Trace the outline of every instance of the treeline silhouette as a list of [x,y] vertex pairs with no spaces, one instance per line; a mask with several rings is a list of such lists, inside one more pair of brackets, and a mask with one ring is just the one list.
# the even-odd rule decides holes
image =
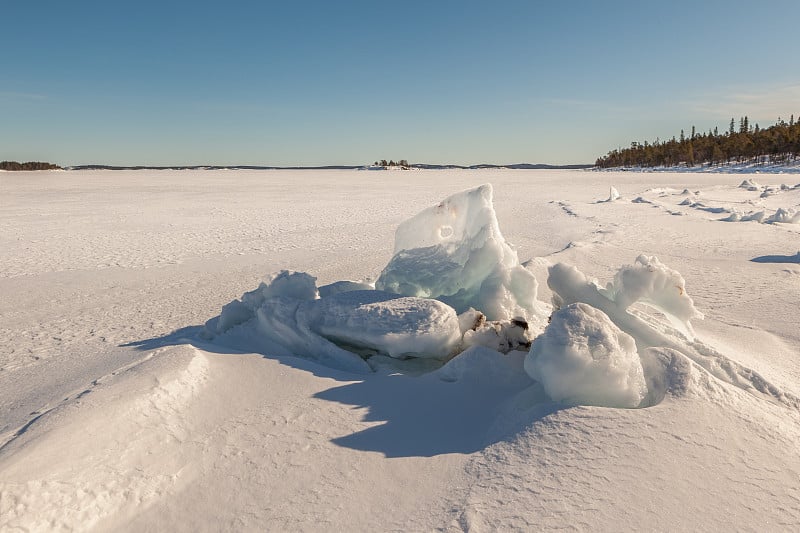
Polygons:
[[61,169],[61,167],[57,165],[45,162],[27,162],[21,163],[14,161],[2,161],[0,164],[0,170],[15,171],[44,170]]
[[613,150],[603,157],[597,158],[596,167],[602,168],[620,167],[693,166],[705,164],[713,166],[732,163],[779,164],[792,162],[800,158],[800,118],[796,122],[793,114],[788,123],[779,117],[776,125],[761,129],[758,124],[752,125],[747,116],[740,118],[738,126],[732,117],[728,130],[722,134],[715,128],[706,133],[697,133],[693,125],[688,137],[682,129],[679,137],[664,141],[657,139],[652,143],[632,142],[630,148]]

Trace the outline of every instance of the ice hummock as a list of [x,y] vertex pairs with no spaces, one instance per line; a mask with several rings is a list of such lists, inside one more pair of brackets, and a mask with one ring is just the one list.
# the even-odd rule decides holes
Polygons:
[[[303,272],[282,271],[224,307],[220,315],[206,323],[206,337],[230,347],[281,356],[300,356],[349,373],[384,372],[430,372],[463,353],[495,353],[498,357],[525,358],[518,371],[537,381],[550,399],[571,404],[587,404],[614,407],[641,407],[656,404],[667,389],[669,366],[651,353],[655,350],[674,350],[723,381],[779,399],[790,398],[757,375],[693,340],[690,320],[702,317],[687,294],[683,277],[653,257],[640,255],[633,264],[621,267],[612,282],[602,287],[570,265],[558,264],[549,267],[548,280],[556,310],[543,334],[537,337],[540,327],[531,328],[526,316],[541,320],[544,304],[536,300],[537,285],[532,273],[519,264],[516,253],[502,238],[491,202],[492,188],[487,185],[454,195],[402,224],[397,230],[396,253],[374,287],[365,281],[339,281],[317,288],[315,277]],[[631,306],[638,302],[654,308],[669,319],[672,327],[663,323],[663,316],[650,316]]]
[[482,346],[504,353],[517,349],[527,350],[531,341],[530,321],[543,324],[546,306],[536,300],[538,286],[534,275],[520,264],[516,253],[502,236],[492,203],[493,189],[487,184],[449,197],[436,206],[424,210],[399,226],[395,238],[395,254],[374,286],[363,281],[339,281],[317,288],[315,277],[303,272],[283,271],[273,275],[254,290],[224,306],[220,315],[208,321],[205,330],[206,338],[224,337],[223,342],[250,347],[259,350],[307,357],[340,369],[366,371],[364,359],[374,356],[444,360],[472,346]]
[[479,187],[452,195],[437,205],[426,209],[400,225],[396,230],[394,255],[376,282],[376,288],[403,295],[439,299],[449,304],[461,313],[472,307],[484,313],[489,320],[509,320],[519,316],[529,320],[538,315],[536,300],[538,285],[534,275],[521,265],[515,252],[502,236],[493,206],[493,189],[489,183]]

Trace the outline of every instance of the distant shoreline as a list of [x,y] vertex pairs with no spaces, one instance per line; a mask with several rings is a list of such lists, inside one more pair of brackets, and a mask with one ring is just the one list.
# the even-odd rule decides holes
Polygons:
[[[355,170],[371,168],[366,165],[335,165],[313,166],[269,166],[247,165],[186,165],[164,166],[148,166],[144,165],[126,166],[90,164],[67,166],[63,170]],[[526,169],[542,169],[549,170],[564,169],[569,170],[594,168],[593,164],[552,165],[546,164],[533,164],[525,163],[501,165],[497,164],[460,165],[454,164],[426,164],[420,163],[408,165],[410,168],[431,170],[444,169],[463,169],[467,170],[478,169],[511,169],[515,170]]]

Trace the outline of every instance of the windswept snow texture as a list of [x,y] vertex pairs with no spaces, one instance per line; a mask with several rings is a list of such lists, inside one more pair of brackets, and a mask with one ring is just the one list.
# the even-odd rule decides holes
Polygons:
[[450,196],[437,205],[429,208],[401,224],[395,234],[395,254],[376,282],[376,288],[404,295],[441,299],[455,308],[459,314],[471,307],[480,310],[491,320],[509,320],[519,315],[532,321],[537,315],[536,297],[538,284],[533,274],[520,265],[517,255],[502,236],[493,205],[493,190],[491,185],[485,185]]
[[[0,172],[0,531],[650,531],[797,531],[800,524],[800,332],[796,322],[800,293],[800,224],[787,223],[785,214],[800,207],[800,188],[783,175],[759,174],[753,190],[739,187],[744,175],[716,174],[493,170],[382,173],[351,171],[119,171]],[[492,215],[483,217],[478,233],[438,249],[439,241],[424,243],[449,279],[458,271],[470,273],[465,255],[495,265],[488,276],[471,274],[474,307],[449,310],[446,294],[438,300],[374,290],[372,281],[398,252],[391,247],[398,224],[456,191],[479,191],[486,182],[494,183]],[[495,220],[539,284],[539,299],[557,304],[550,325],[513,319],[494,320],[480,312],[482,285],[496,273],[516,270],[491,222]],[[521,305],[519,290],[500,281],[503,311]],[[734,211],[763,214],[762,223],[722,223]],[[653,306],[654,302],[694,329],[693,341]],[[457,356],[444,355],[454,337],[463,335]],[[479,193],[459,206],[487,206]],[[605,203],[612,184],[621,198]],[[436,357],[406,357],[409,350]],[[258,284],[267,271],[278,274]]]
[[605,313],[584,303],[575,303],[555,312],[543,334],[535,339],[525,362],[525,369],[531,377],[542,384],[547,395],[553,400],[575,405],[591,405],[634,408],[640,405],[647,393],[645,379],[634,339],[615,326]]

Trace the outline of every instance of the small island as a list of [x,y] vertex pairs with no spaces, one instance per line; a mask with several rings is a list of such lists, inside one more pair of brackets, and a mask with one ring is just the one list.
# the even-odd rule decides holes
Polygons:
[[384,159],[380,161],[375,161],[371,168],[376,169],[394,169],[411,170],[411,165],[404,159],[400,160],[396,162],[393,160],[388,161]]

